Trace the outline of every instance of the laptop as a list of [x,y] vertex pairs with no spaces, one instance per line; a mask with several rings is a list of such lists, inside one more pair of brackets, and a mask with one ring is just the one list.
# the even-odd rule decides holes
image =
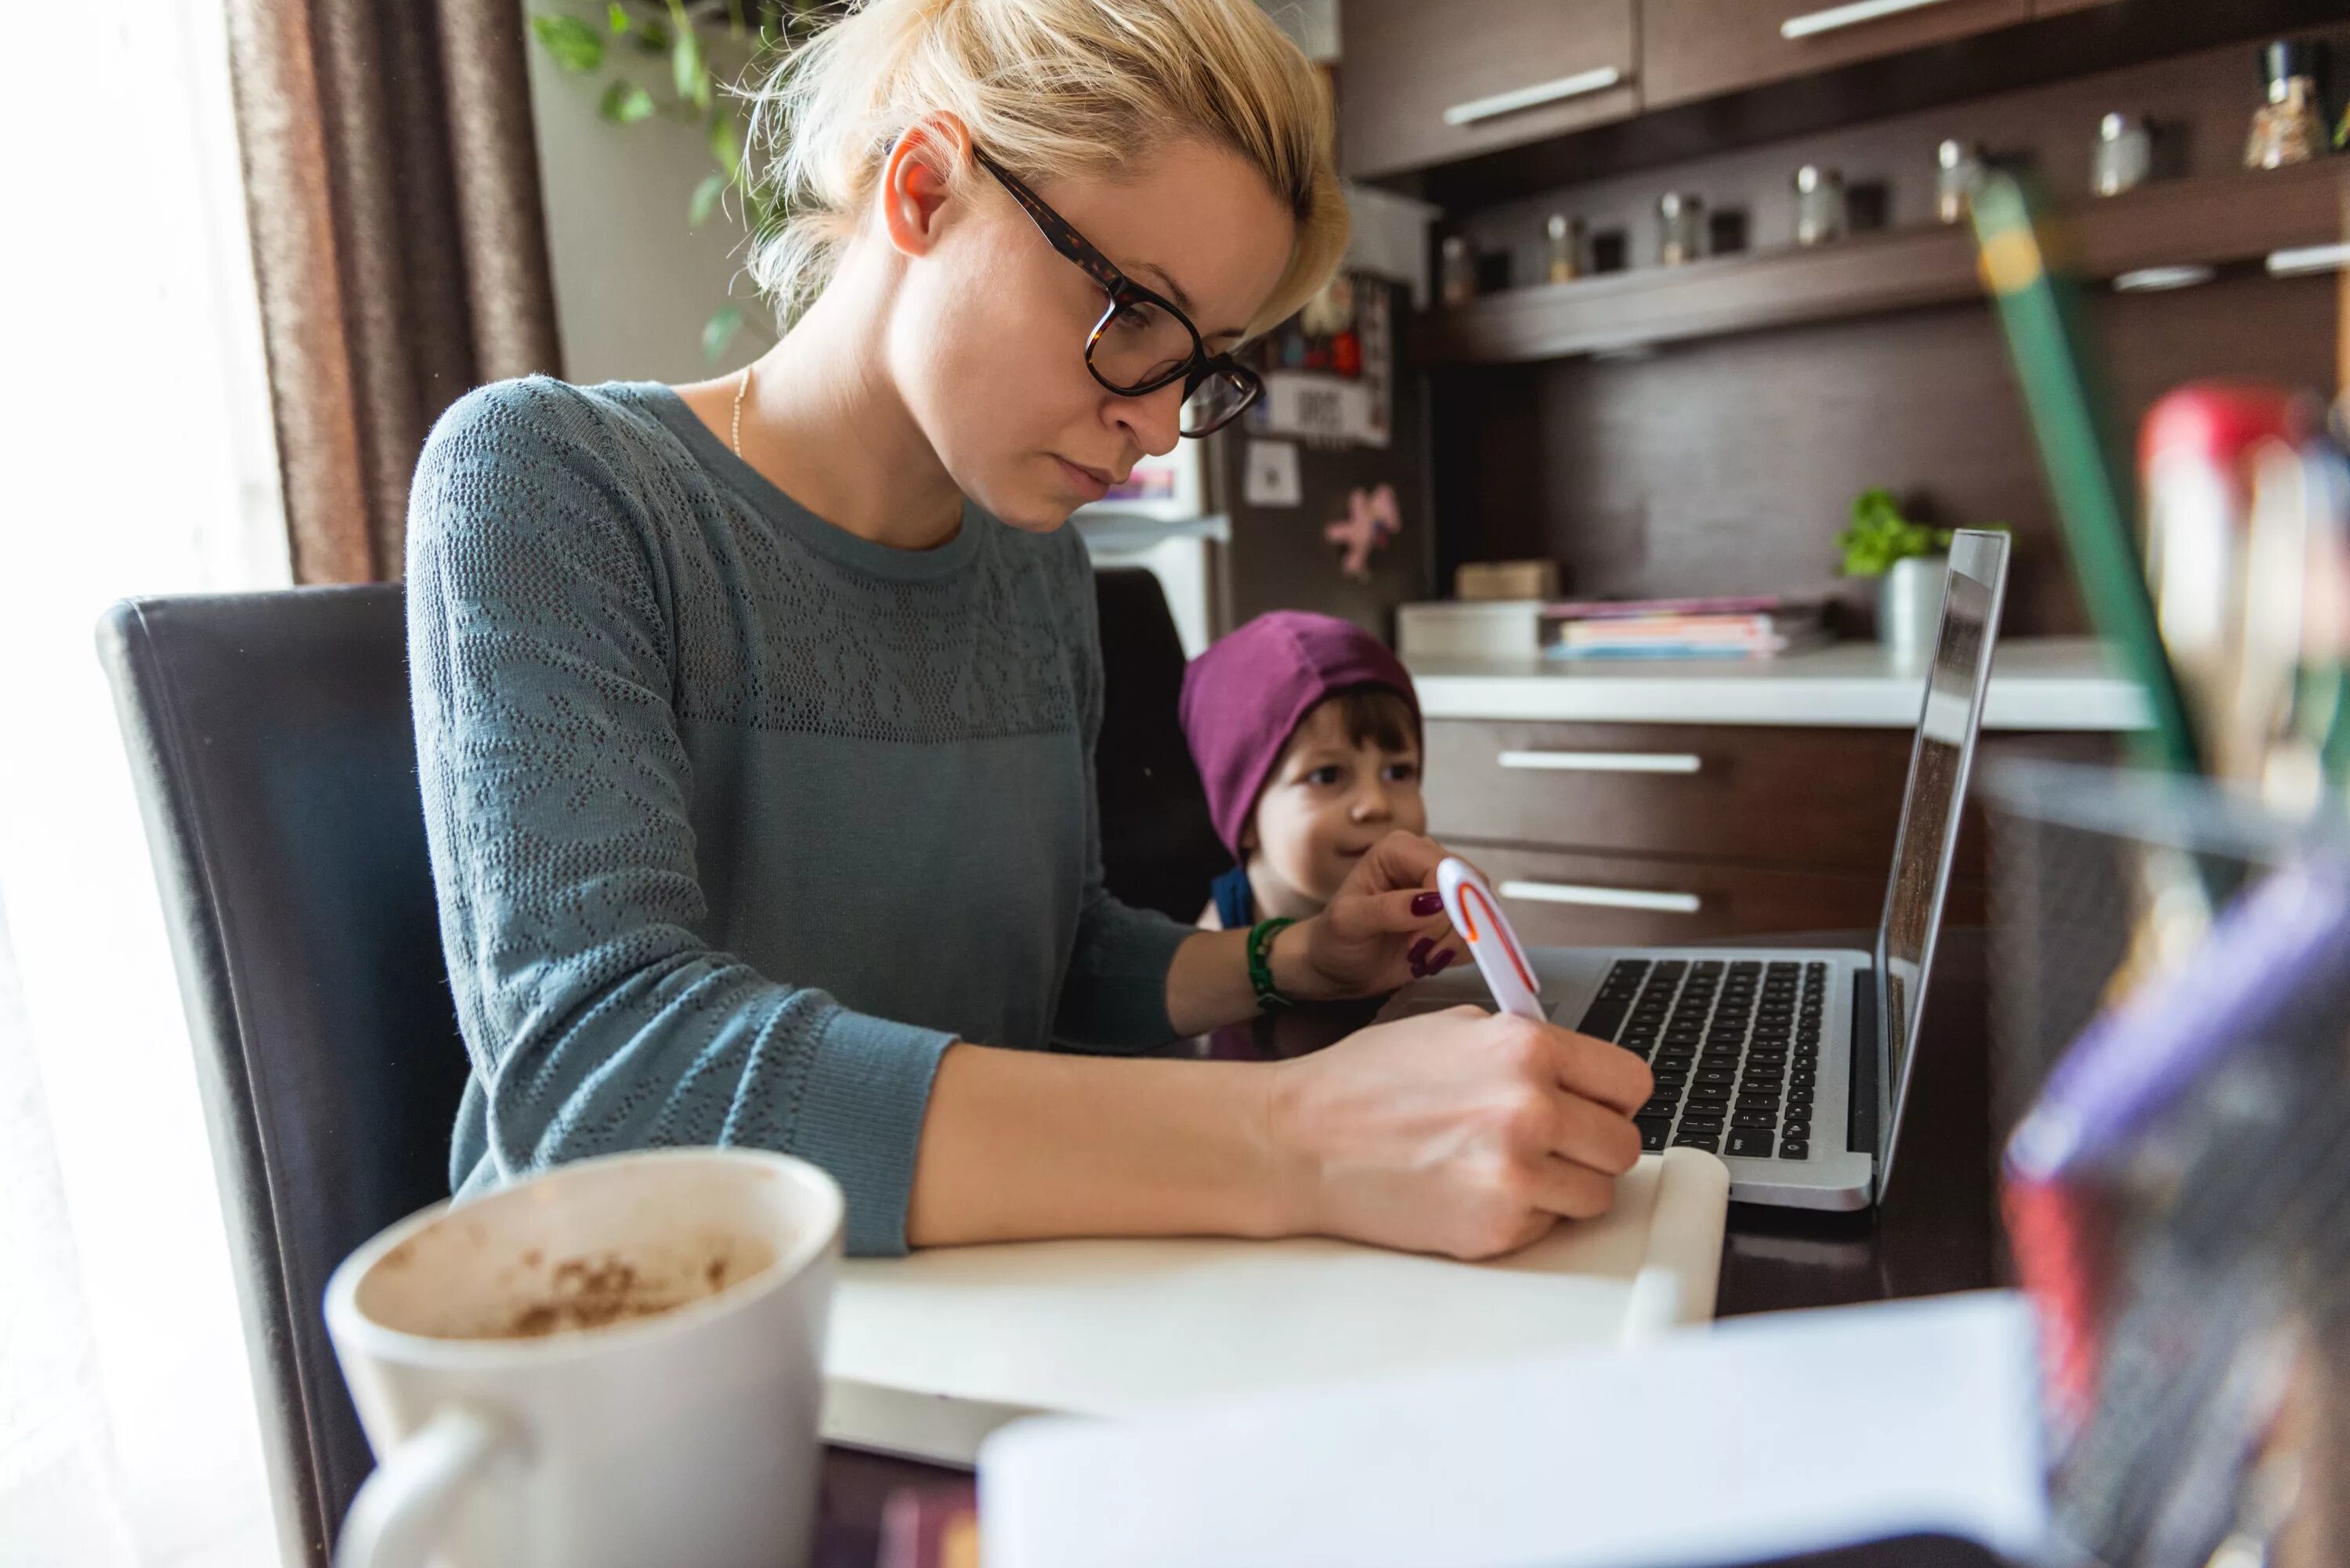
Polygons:
[[[1552,1022],[1625,1045],[1651,1063],[1657,1090],[1637,1117],[1647,1150],[1691,1146],[1719,1154],[1731,1169],[1732,1200],[1819,1210],[1862,1210],[1881,1197],[1890,1173],[1990,673],[2008,565],[2009,541],[2002,534],[1969,530],[1956,533],[1882,917],[1873,952],[1774,948],[1535,949],[1529,951]],[[1409,987],[1398,1012],[1451,1003],[1478,983],[1473,973]]]

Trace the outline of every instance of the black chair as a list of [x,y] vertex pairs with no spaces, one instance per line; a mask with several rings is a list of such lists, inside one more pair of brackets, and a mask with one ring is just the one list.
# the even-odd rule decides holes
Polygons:
[[[372,1461],[335,1362],[319,1308],[331,1269],[369,1235],[446,1195],[449,1136],[468,1066],[445,978],[418,788],[406,670],[402,588],[370,587],[129,601],[109,611],[99,629],[173,945],[231,1234],[282,1540],[302,1563],[327,1568],[336,1529]],[[1121,898],[1189,919],[1222,860],[1175,716],[1184,657],[1155,579],[1140,570],[1099,575],[1107,708],[1098,766],[1107,879]]]
[[448,1139],[468,1067],[445,979],[417,783],[405,665],[402,589],[380,586],[124,602],[109,612],[99,631],[149,836],[198,1063],[217,1177],[223,1188],[281,1537],[294,1560],[325,1568],[340,1519],[372,1461],[331,1352],[318,1305],[333,1266],[386,1224],[448,1195]]
[[1157,578],[1140,567],[1099,570],[1096,577],[1105,671],[1105,715],[1096,754],[1106,886],[1128,906],[1156,909],[1189,924],[1207,903],[1210,882],[1232,862],[1212,827],[1201,784],[1178,722],[1178,703],[1185,665],[1181,645]]

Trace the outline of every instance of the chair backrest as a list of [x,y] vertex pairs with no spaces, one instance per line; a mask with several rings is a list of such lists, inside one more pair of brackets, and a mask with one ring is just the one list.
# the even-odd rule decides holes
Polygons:
[[[373,1233],[448,1194],[448,1141],[469,1067],[447,986],[419,794],[406,670],[403,589],[386,586],[128,601],[109,610],[99,630],[159,881],[191,1028],[231,1237],[282,1533],[294,1560],[324,1568],[344,1512],[372,1462],[333,1356],[319,1308],[331,1269]],[[1098,576],[1107,703],[1097,768],[1107,881],[1122,899],[1190,919],[1223,860],[1176,715],[1184,654],[1156,579],[1142,570],[1110,570]]]
[[1201,913],[1213,878],[1232,863],[1211,821],[1204,791],[1180,728],[1178,704],[1187,659],[1157,577],[1144,568],[1099,569],[1096,576],[1105,678],[1105,716],[1097,748],[1097,780],[1106,882],[1109,891],[1130,907],[1154,909],[1189,924]]
[[333,1266],[369,1236],[405,1214],[447,1197],[449,1137],[468,1067],[445,978],[418,788],[407,685],[401,588],[383,586],[124,602],[107,614],[99,632],[155,864],[190,1025],[231,1238],[281,1533],[290,1560],[325,1568],[336,1529],[372,1461],[326,1336],[319,1303]]

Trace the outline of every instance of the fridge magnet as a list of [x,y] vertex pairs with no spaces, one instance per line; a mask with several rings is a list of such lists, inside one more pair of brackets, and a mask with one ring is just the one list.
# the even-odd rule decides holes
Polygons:
[[1254,347],[1254,362],[1265,385],[1265,393],[1248,412],[1249,430],[1259,436],[1299,438],[1326,445],[1363,445],[1384,449],[1388,443],[1392,405],[1393,347],[1388,289],[1377,278],[1342,274],[1333,278],[1297,315],[1273,330]]
[[1250,505],[1269,508],[1286,508],[1300,506],[1304,500],[1299,449],[1291,441],[1251,441],[1246,443],[1243,473],[1243,500]]
[[1392,485],[1384,483],[1369,492],[1358,486],[1350,493],[1348,517],[1325,524],[1326,541],[1342,548],[1340,569],[1347,577],[1367,582],[1371,576],[1370,557],[1375,551],[1384,547],[1400,530],[1399,514]]

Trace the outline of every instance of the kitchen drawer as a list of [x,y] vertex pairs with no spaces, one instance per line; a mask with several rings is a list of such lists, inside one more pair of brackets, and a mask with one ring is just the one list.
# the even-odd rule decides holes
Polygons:
[[2035,0],[1644,0],[1641,20],[1642,92],[1646,108],[1688,101],[1953,40],[2032,18]]
[[1347,0],[1340,11],[1343,67],[1339,73],[1342,161],[1347,174],[1359,178],[1427,166],[1622,119],[1637,111],[1634,0]]
[[1908,730],[1512,722],[1434,719],[1426,723],[1426,792],[1432,836],[1628,854],[1668,854],[1704,859],[1767,861],[1882,876],[1889,863],[1913,737]]
[[[1888,884],[1883,870],[1873,876],[1463,845],[1461,851],[1485,872],[1502,898],[1513,928],[1526,943],[1538,946],[1669,945],[1695,940],[1811,932],[1872,931],[1881,919]],[[1980,926],[1984,920],[1983,884],[1979,877],[1955,878],[1945,919],[1950,924]]]

